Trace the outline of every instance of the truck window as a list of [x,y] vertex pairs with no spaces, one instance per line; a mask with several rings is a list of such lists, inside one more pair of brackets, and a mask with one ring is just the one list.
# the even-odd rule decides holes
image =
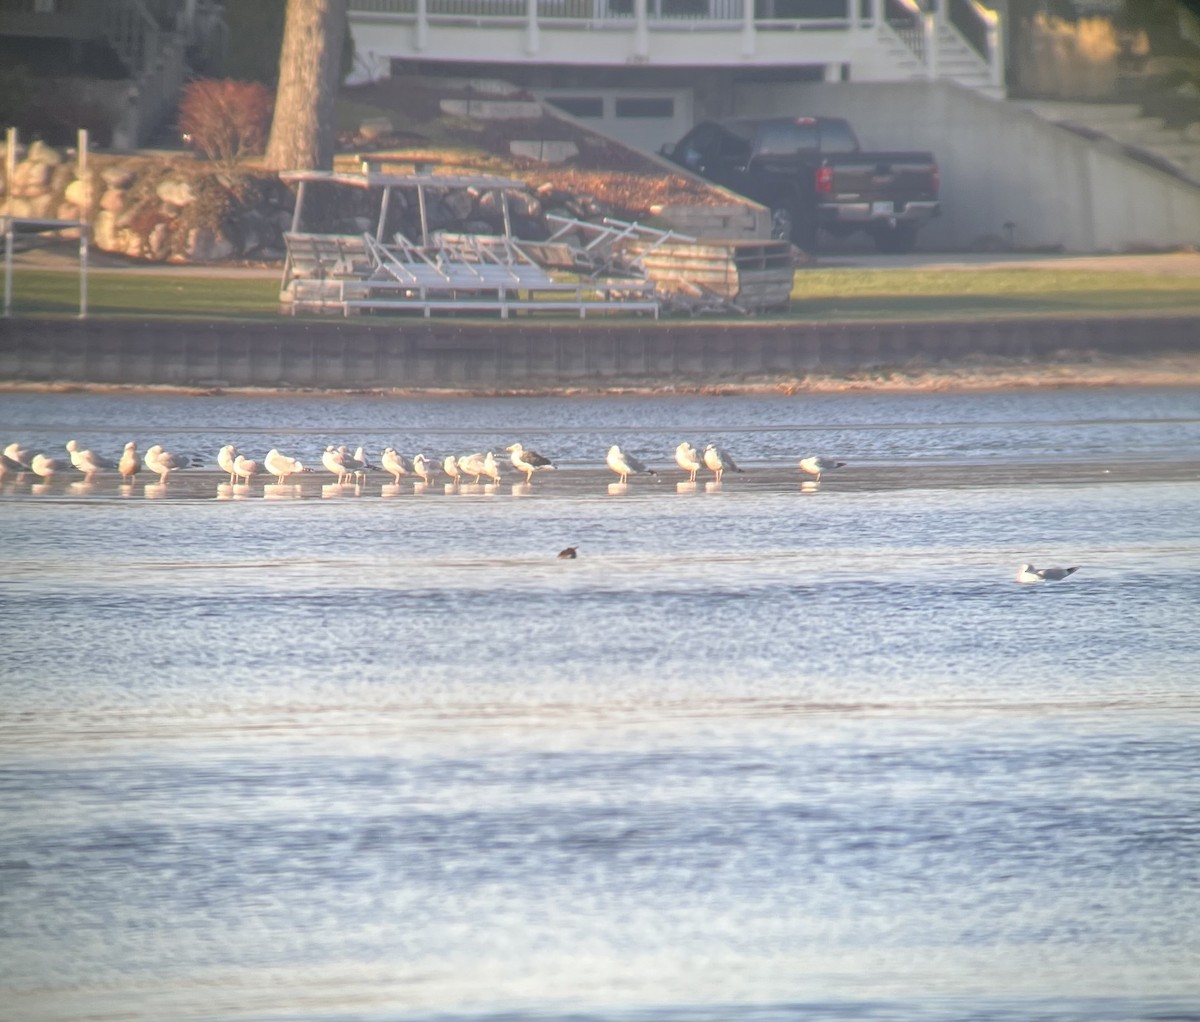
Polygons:
[[759,128],[757,151],[760,156],[788,156],[800,152],[810,152],[817,149],[819,139],[816,121],[806,119],[800,122],[782,120],[765,122]]
[[859,144],[847,121],[839,119],[833,119],[820,122],[820,148],[823,153],[837,154],[853,153],[859,151]]

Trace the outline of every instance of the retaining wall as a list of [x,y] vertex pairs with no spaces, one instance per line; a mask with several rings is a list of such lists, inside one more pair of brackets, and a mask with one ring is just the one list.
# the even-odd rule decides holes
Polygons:
[[985,358],[1064,359],[1093,352],[1132,356],[1200,350],[1200,319],[1193,316],[1133,319],[1061,319],[884,324],[596,323],[457,323],[444,319],[400,325],[330,322],[177,323],[112,320],[0,320],[0,380],[30,382],[241,387],[528,389],[572,387],[710,385],[766,377],[918,366]]

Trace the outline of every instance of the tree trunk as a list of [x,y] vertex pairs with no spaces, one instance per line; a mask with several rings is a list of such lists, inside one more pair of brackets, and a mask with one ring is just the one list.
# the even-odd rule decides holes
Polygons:
[[267,156],[267,166],[272,169],[332,169],[335,137],[334,109],[340,78],[340,61],[346,22],[347,0],[288,0],[280,62],[279,82]]

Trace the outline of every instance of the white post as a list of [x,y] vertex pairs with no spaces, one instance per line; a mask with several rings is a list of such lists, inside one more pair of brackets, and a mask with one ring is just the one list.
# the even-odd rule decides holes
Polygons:
[[752,57],[756,51],[756,33],[754,19],[755,0],[742,0],[743,5],[741,55],[745,57]]
[[635,28],[634,45],[633,49],[635,60],[645,60],[649,54],[648,19],[647,0],[634,0]]
[[88,160],[88,129],[79,129],[77,136],[77,177],[82,183],[84,199],[80,229],[80,307],[79,318],[86,319],[88,312],[88,267],[91,200],[91,189],[87,174]]
[[937,13],[934,9],[923,16],[924,41],[927,72],[927,77],[931,80],[936,80],[938,76],[937,33]]
[[428,36],[428,15],[427,0],[417,0],[414,48],[419,52],[423,52],[427,48]]
[[538,0],[526,0],[526,52],[530,55],[536,55],[540,50],[540,29],[538,19]]
[[5,210],[5,283],[4,318],[10,318],[12,313],[14,230],[11,201],[16,162],[15,158],[18,141],[18,135],[16,127],[8,127],[6,137],[6,187]]
[[1000,30],[998,17],[993,17],[988,20],[987,29],[987,35],[991,77],[991,85],[998,89],[1004,89],[1004,81],[1005,55],[1003,45],[1003,36]]

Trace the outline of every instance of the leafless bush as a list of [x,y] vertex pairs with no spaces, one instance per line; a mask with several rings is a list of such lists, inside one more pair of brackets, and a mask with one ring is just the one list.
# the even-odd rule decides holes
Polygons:
[[273,109],[273,94],[261,83],[230,80],[202,79],[186,85],[180,107],[179,126],[187,141],[204,153],[207,158],[231,170],[248,156],[260,154],[265,150]]

